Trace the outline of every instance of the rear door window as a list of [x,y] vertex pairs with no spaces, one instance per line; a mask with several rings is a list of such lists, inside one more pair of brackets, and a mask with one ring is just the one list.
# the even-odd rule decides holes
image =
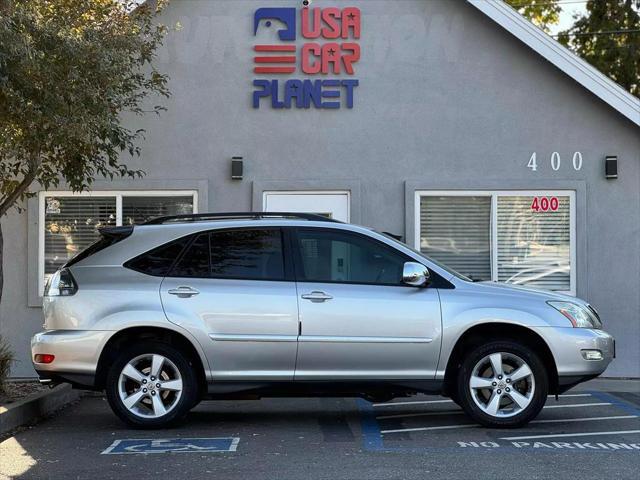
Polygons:
[[258,280],[285,280],[284,257],[282,235],[281,229],[275,228],[264,228],[262,229],[245,229],[216,231],[198,235],[171,272],[170,277],[190,277]]

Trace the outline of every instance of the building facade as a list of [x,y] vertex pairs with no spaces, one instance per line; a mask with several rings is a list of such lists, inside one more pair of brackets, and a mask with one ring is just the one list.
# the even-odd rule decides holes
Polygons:
[[171,95],[163,116],[125,117],[126,125],[147,130],[141,157],[127,163],[148,173],[140,180],[97,181],[91,193],[76,195],[62,189],[39,193],[27,203],[25,212],[3,218],[5,285],[0,309],[1,331],[18,355],[13,376],[34,376],[29,357],[29,339],[42,325],[41,296],[46,277],[96,238],[97,227],[132,223],[163,214],[215,211],[310,211],[402,236],[407,243],[478,281],[501,281],[564,292],[587,299],[598,309],[608,331],[617,337],[617,357],[605,375],[640,378],[640,103],[520,17],[502,2],[450,0],[316,0],[306,9],[300,0],[261,1],[247,0],[174,0],[162,15],[163,22],[181,27],[169,34],[156,62],[159,70],[169,74]]

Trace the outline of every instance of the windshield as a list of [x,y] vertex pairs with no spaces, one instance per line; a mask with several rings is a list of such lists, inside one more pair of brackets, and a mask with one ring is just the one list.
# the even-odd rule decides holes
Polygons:
[[454,276],[460,279],[465,281],[472,282],[471,279],[442,263],[432,258],[427,256],[421,252],[413,248],[407,244],[388,234],[383,232],[375,231],[393,242],[407,248],[416,254],[434,264]]

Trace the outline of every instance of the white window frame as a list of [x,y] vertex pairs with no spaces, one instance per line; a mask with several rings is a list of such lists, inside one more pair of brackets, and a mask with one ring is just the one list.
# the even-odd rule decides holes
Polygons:
[[490,227],[491,248],[490,255],[492,281],[498,281],[498,264],[497,259],[498,239],[496,234],[497,230],[497,204],[499,196],[537,196],[541,197],[560,196],[568,196],[570,200],[570,290],[557,292],[575,296],[576,294],[577,263],[576,258],[576,190],[416,190],[415,195],[414,213],[415,219],[414,225],[415,229],[414,248],[420,252],[420,236],[421,232],[420,217],[421,198],[433,196],[482,196],[491,198]]
[[270,194],[276,195],[307,196],[319,196],[323,195],[346,196],[347,206],[347,221],[351,221],[351,192],[347,190],[264,190],[262,197],[262,207],[264,211],[266,211],[267,199]]
[[38,292],[41,297],[44,292],[45,277],[44,272],[45,236],[45,210],[46,198],[53,197],[86,197],[105,198],[103,197],[115,198],[116,204],[116,226],[122,226],[122,201],[123,197],[135,196],[138,197],[158,197],[191,196],[193,199],[193,214],[198,213],[198,190],[108,190],[77,192],[66,190],[58,191],[40,191],[38,195]]

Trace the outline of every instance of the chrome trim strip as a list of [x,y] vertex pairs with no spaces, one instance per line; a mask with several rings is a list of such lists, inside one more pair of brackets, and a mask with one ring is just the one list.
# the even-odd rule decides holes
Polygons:
[[336,343],[400,343],[423,344],[431,343],[433,339],[425,337],[382,337],[360,336],[326,336],[304,335],[299,337],[299,342],[313,342]]
[[413,344],[426,344],[431,343],[433,339],[425,337],[386,337],[364,336],[328,336],[306,335],[298,337],[294,335],[244,334],[218,334],[212,333],[208,336],[215,341],[232,341],[255,342],[294,342],[298,341],[303,342],[328,343],[398,343]]
[[296,342],[298,338],[296,335],[279,335],[259,334],[255,335],[251,334],[224,334],[212,333],[208,336],[215,341],[231,341],[254,342]]

